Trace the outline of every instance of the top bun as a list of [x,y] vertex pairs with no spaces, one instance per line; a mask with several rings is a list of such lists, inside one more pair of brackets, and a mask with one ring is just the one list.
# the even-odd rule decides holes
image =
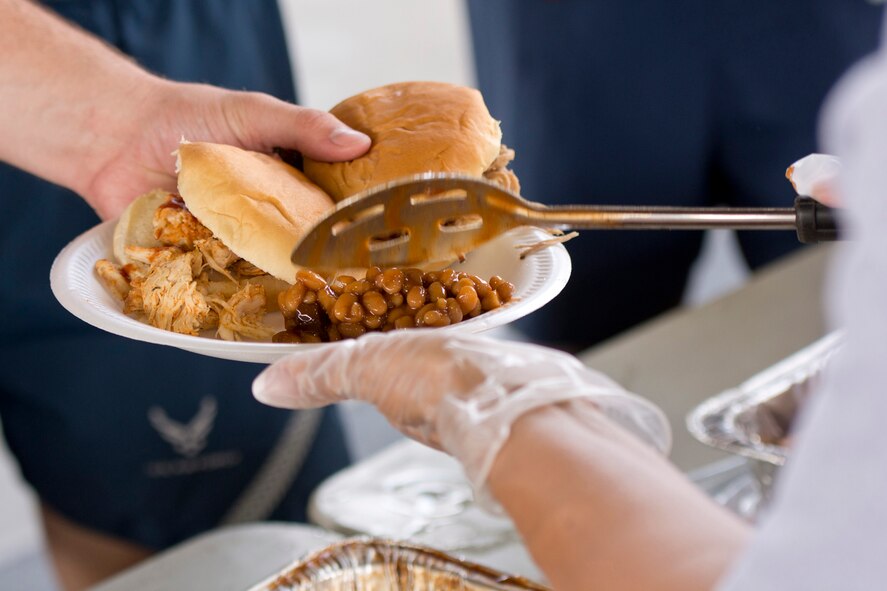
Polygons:
[[179,162],[178,191],[190,211],[202,223],[235,254],[281,280],[294,284],[297,268],[290,260],[291,251],[306,232],[334,206],[328,195],[308,180],[300,171],[270,156],[220,144],[183,142],[178,149]]
[[337,201],[341,200],[374,186],[400,178],[426,172],[455,172],[480,177],[493,164],[500,152],[501,132],[498,121],[492,118],[478,90],[440,82],[404,82],[385,86],[364,92],[343,101],[329,111],[350,127],[368,135],[372,140],[372,147],[365,155],[349,162],[327,163],[304,158],[305,174]]

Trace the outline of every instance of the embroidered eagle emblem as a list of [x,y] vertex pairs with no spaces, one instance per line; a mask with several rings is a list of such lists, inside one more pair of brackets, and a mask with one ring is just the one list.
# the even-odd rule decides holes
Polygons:
[[217,412],[217,402],[211,395],[201,399],[199,408],[195,416],[188,423],[181,423],[169,417],[163,408],[156,406],[151,407],[148,412],[148,418],[150,423],[164,440],[168,442],[177,453],[189,458],[197,455],[207,446],[207,438],[213,427]]

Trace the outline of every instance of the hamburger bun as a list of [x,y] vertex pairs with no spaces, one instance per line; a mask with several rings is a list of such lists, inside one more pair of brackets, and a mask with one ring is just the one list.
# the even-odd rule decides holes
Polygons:
[[499,122],[492,118],[478,90],[441,82],[404,82],[373,89],[347,99],[332,108],[330,112],[349,126],[368,135],[372,140],[372,146],[365,155],[348,162],[328,163],[304,158],[304,173],[337,202],[374,186],[424,172],[450,172],[482,177],[500,155],[501,133]]
[[335,206],[328,195],[292,166],[270,156],[226,145],[196,142],[181,144],[178,153],[178,191],[190,212],[234,253],[264,271],[285,282],[294,283],[297,268],[290,260],[291,251],[304,234]]

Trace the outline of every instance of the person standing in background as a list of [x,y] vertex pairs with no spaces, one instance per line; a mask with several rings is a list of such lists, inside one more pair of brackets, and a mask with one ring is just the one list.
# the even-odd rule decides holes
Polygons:
[[[882,9],[864,0],[756,0],[741,2],[690,0],[621,2],[610,0],[468,0],[479,84],[492,113],[503,121],[504,142],[516,150],[515,170],[526,198],[547,203],[678,205],[791,206],[794,194],[782,175],[789,164],[815,150],[816,117],[826,91],[851,64],[877,47]],[[568,244],[575,266],[568,286],[552,304],[533,314],[521,325],[534,340],[576,352],[679,304],[703,236],[701,232],[585,232]],[[737,235],[745,258],[753,270],[800,246],[791,232],[744,232]],[[577,309],[599,312],[576,315]]]
[[54,257],[67,242],[104,219],[117,217],[129,201],[153,188],[175,189],[173,152],[181,136],[268,152],[274,147],[294,148],[321,159],[351,159],[367,151],[369,138],[346,127],[331,115],[293,105],[296,95],[277,3],[273,0],[49,0],[43,6],[26,0],[0,0],[0,162],[0,193],[4,214],[0,223],[0,264],[5,271],[0,291],[0,413],[4,434],[24,477],[39,497],[47,543],[61,585],[68,590],[83,589],[154,552],[220,525],[266,519],[304,521],[309,494],[322,480],[349,463],[342,430],[335,412],[283,413],[257,405],[248,394],[257,366],[218,360],[103,333],[67,313],[50,293],[49,270]]

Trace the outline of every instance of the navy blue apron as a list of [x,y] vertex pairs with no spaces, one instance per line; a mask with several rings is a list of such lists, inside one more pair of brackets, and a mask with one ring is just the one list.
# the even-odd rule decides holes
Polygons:
[[[850,65],[877,46],[882,10],[862,0],[469,0],[480,87],[494,116],[502,120],[506,143],[517,149],[514,167],[527,198],[548,203],[774,206],[790,206],[794,194],[783,173],[791,162],[815,150],[816,115],[829,88]],[[703,235],[698,232],[600,232],[585,232],[567,245],[573,257],[574,273],[562,296],[529,318],[524,327],[538,340],[577,349],[590,345],[678,304]],[[799,246],[791,232],[739,233],[743,254],[754,269]]]
[[[63,310],[50,293],[48,273],[53,258],[68,241],[100,221],[77,195],[0,164],[0,196],[5,214],[0,219],[0,264],[5,276],[0,285],[0,416],[7,441],[20,464],[23,475],[44,502],[76,523],[154,548],[162,548],[220,524],[267,518],[304,521],[308,496],[319,482],[349,462],[341,428],[334,412],[293,413],[266,407],[253,400],[249,385],[262,366],[212,359],[157,345],[142,344],[95,330]],[[59,0],[45,3],[55,11],[131,55],[146,68],[170,78],[264,92],[294,102],[294,88],[280,16],[275,0]]]

